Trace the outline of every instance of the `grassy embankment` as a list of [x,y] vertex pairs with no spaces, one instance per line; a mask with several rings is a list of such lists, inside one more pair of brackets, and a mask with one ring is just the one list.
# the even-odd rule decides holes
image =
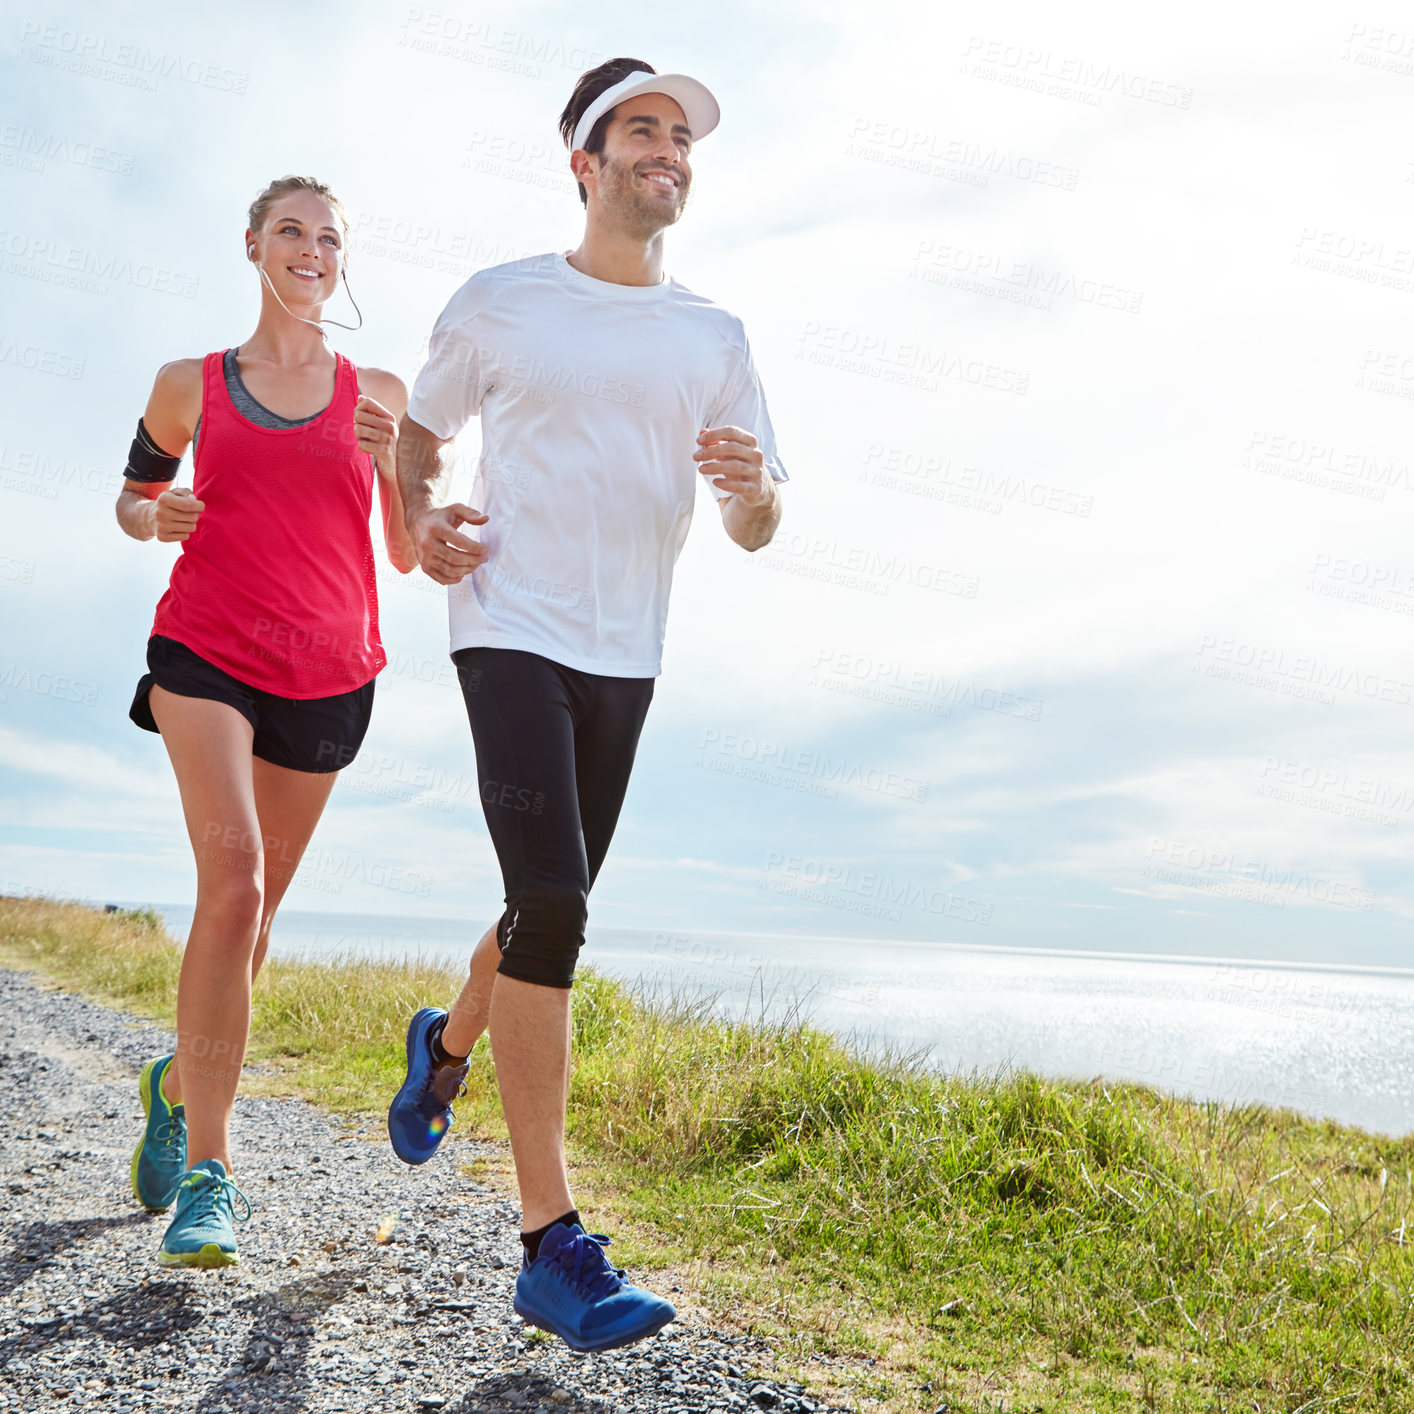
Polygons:
[[[576,1195],[597,1224],[616,1228],[618,1258],[647,1275],[672,1270],[690,1301],[718,1322],[777,1338],[785,1361],[808,1383],[885,1411],[1227,1411],[1406,1410],[1414,1408],[1414,1223],[1409,1226],[1414,1135],[1397,1141],[1263,1107],[1187,1102],[1129,1083],[1054,1084],[1025,1071],[991,1079],[934,1076],[905,1061],[869,1062],[803,1024],[713,1022],[698,1006],[651,1007],[584,967],[573,994],[576,1055],[570,1121]],[[454,996],[460,977],[434,965],[343,960],[323,964],[270,962],[258,982],[250,1059],[277,1068],[261,1087],[304,1096],[362,1122],[372,1132],[401,1076],[404,1028],[412,1009]],[[0,899],[0,960],[143,1016],[171,1022],[180,954],[154,915],[108,915],[76,905]],[[481,1041],[453,1136],[504,1137],[490,1057]],[[509,1185],[508,1162],[478,1175]]]

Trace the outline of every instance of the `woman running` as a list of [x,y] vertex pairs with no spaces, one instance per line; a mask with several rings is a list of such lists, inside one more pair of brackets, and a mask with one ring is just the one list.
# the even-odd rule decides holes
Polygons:
[[[378,484],[388,559],[402,573],[416,566],[396,481],[397,420],[406,409],[406,388],[394,374],[355,366],[326,346],[319,320],[342,275],[349,224],[329,187],[309,178],[286,177],[271,183],[251,205],[244,246],[261,282],[261,312],[254,333],[237,347],[161,367],[134,442],[116,512],[124,532],[137,539],[182,542],[168,588],[158,605],[141,680],[129,715],[138,726],[161,734],[176,776],[197,870],[197,903],[182,961],[177,1004],[177,1051],[146,1064],[139,1085],[147,1126],[131,1162],[134,1193],[150,1212],[177,1204],[158,1256],[164,1266],[220,1266],[237,1263],[234,1200],[249,1206],[232,1179],[228,1129],[248,1037],[252,984],[268,949],[271,925],[341,769],[355,757],[369,724],[376,675],[387,662],[379,637],[371,527],[372,485]],[[191,489],[172,484],[189,443],[195,458]]]

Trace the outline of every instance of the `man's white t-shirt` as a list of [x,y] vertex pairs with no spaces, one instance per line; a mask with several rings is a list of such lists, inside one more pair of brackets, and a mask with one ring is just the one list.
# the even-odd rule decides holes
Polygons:
[[428,359],[412,389],[407,414],[441,440],[454,438],[476,414],[482,418],[482,450],[469,503],[489,517],[485,526],[462,528],[489,546],[487,562],[448,591],[452,648],[499,646],[531,651],[573,668],[609,676],[646,677],[658,675],[673,569],[688,531],[701,474],[693,457],[700,429],[731,425],[753,432],[774,480],[785,481],[763,393],[740,319],[668,278],[656,286],[627,286],[594,279],[573,268],[562,254],[549,253],[478,271],[453,295],[434,327]]

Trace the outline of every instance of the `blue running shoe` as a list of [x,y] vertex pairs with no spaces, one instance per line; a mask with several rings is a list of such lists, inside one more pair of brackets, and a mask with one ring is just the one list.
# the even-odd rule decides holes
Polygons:
[[582,1352],[597,1352],[624,1346],[657,1333],[676,1317],[675,1307],[667,1301],[628,1282],[622,1269],[613,1268],[603,1251],[611,1239],[601,1234],[588,1234],[577,1224],[554,1224],[541,1240],[537,1258],[530,1262],[526,1251],[515,1286],[514,1307],[526,1323],[559,1335],[572,1349]]
[[428,1032],[448,1014],[440,1008],[427,1007],[418,1011],[410,1021],[406,1045],[407,1067],[405,1080],[388,1111],[388,1129],[392,1147],[399,1158],[411,1165],[424,1163],[433,1156],[443,1136],[454,1122],[453,1101],[464,1093],[469,1064],[434,1066]]
[[233,1200],[238,1197],[245,1206],[245,1213],[238,1221],[247,1221],[251,1213],[249,1201],[228,1176],[219,1159],[200,1161],[182,1176],[176,1196],[176,1209],[159,1252],[159,1262],[165,1266],[220,1267],[239,1263],[234,1230],[235,1217]]
[[169,1105],[160,1086],[173,1057],[167,1055],[149,1061],[142,1070],[139,1085],[145,1120],[144,1132],[133,1155],[131,1167],[131,1182],[136,1199],[150,1212],[164,1212],[175,1198],[178,1185],[187,1169],[187,1132],[183,1105]]

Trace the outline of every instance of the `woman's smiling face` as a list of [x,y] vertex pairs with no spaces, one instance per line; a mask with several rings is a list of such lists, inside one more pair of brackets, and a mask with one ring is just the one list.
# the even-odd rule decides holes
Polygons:
[[260,233],[247,231],[247,245],[255,245],[255,258],[286,303],[320,304],[332,296],[344,256],[345,237],[341,219],[328,202],[310,191],[295,191],[276,200]]

